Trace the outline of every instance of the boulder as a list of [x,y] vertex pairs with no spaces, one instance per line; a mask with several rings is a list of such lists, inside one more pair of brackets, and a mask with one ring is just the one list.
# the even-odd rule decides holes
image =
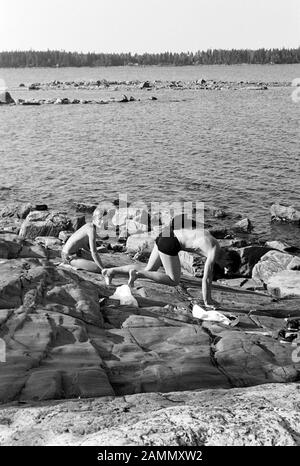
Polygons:
[[233,225],[233,230],[240,232],[246,233],[250,233],[253,229],[254,228],[249,218],[245,218],[237,222]]
[[125,95],[123,95],[121,99],[118,101],[121,103],[128,103],[129,101],[127,96]]
[[278,241],[274,240],[275,241],[267,241],[265,244],[268,248],[273,249],[275,249],[283,252],[287,251],[287,252],[291,249],[293,249],[293,247],[286,243],[282,241]]
[[119,236],[126,239],[131,235],[143,233],[147,232],[148,230],[147,226],[138,222],[130,219],[126,221],[126,224],[119,227]]
[[148,81],[143,81],[145,82],[141,83],[140,88],[143,89],[148,89],[152,87],[150,82]]
[[45,204],[36,204],[33,208],[33,210],[40,211],[44,211],[48,210],[48,206]]
[[129,236],[126,242],[126,247],[128,252],[142,252],[146,253],[150,255],[155,243],[155,239],[151,233],[144,233],[140,234],[136,234]]
[[108,227],[111,225],[121,237],[127,238],[129,234],[130,235],[148,232],[150,225],[150,218],[148,213],[146,209],[140,208],[129,207],[125,208],[119,208],[114,211],[114,215],[111,217],[112,212],[108,212],[107,217],[108,223]]
[[151,216],[150,220],[151,230],[155,230],[159,228],[160,227],[164,227],[169,225],[172,219],[173,218],[172,213],[169,209],[159,209],[161,210],[151,212]]
[[74,232],[67,230],[69,231],[64,231],[64,230],[59,232],[58,239],[62,241],[62,243],[66,243],[66,242],[73,233]]
[[296,256],[278,251],[274,250],[271,250],[261,257],[260,261],[255,265],[252,271],[252,278],[258,283],[269,283],[269,280],[271,277],[279,272],[286,270],[293,270],[300,269],[300,258]]
[[41,101],[34,99],[25,99],[27,100],[18,99],[18,103],[21,105],[26,106],[36,106],[41,105]]
[[115,211],[115,214],[112,219],[112,224],[116,226],[121,226],[126,225],[126,224],[128,220],[132,220],[148,228],[148,226],[150,222],[148,211],[142,208],[128,207],[126,208],[120,208]]
[[36,243],[41,244],[47,248],[52,248],[61,247],[62,243],[62,242],[59,238],[52,236],[39,236],[41,237],[36,237],[35,240]]
[[9,259],[18,257],[18,255],[22,248],[22,242],[20,238],[16,235],[10,234],[1,234],[0,237],[0,258],[3,259]]
[[42,245],[38,245],[31,241],[26,239],[21,238],[17,235],[8,233],[6,234],[0,234],[0,258],[3,259],[28,258],[47,258],[47,252]]
[[181,265],[182,268],[184,272],[192,276],[201,277],[203,277],[204,269],[206,258],[202,256],[184,251],[180,251],[179,253],[179,257]]
[[7,205],[3,208],[0,211],[0,217],[4,218],[7,217],[15,217],[23,219],[27,218],[26,217],[33,208],[32,204],[28,203],[24,203],[26,204],[11,204]]
[[85,216],[83,215],[78,215],[70,218],[71,225],[71,229],[74,231],[76,231],[84,225],[85,225],[86,221],[85,220]]
[[18,212],[18,217],[22,219],[25,219],[30,212],[31,211],[33,210],[33,206],[29,203],[25,204],[22,204],[19,209]]
[[21,219],[25,219],[30,212],[35,210],[36,211],[43,211],[48,210],[48,208],[46,204],[38,204],[34,205],[30,203],[23,203],[21,204],[15,203],[11,204],[9,204],[0,210],[0,218],[11,217],[15,217]]
[[13,99],[8,91],[2,91],[4,92],[0,92],[0,105],[3,104],[15,104],[15,103],[14,99]]
[[22,224],[19,234],[21,237],[25,237],[33,239],[39,236],[53,236],[58,237],[60,231],[67,230],[73,225],[69,217],[64,213],[56,211],[49,212],[47,211],[31,211]]
[[270,277],[267,283],[267,289],[273,294],[277,297],[282,298],[296,296],[300,297],[300,271],[296,270],[284,270],[275,274]]
[[270,209],[271,215],[271,221],[288,222],[296,223],[300,224],[300,211],[295,209],[293,206],[286,206],[278,204],[273,204]]
[[223,239],[227,238],[231,236],[230,233],[226,227],[214,227],[212,228],[208,228],[208,230],[212,236],[213,236],[217,239]]
[[242,248],[247,246],[248,244],[248,242],[244,239],[237,238],[233,238],[231,239],[218,239],[218,241],[219,245],[223,248]]
[[252,384],[259,384],[269,382],[276,382],[278,383],[286,381],[293,382],[297,380],[297,365],[293,362],[292,355],[292,347],[290,346],[288,350],[276,339],[272,338],[268,335],[253,333],[240,332],[238,331],[234,332],[224,329],[220,330],[220,326],[205,322],[205,326],[209,331],[212,336],[218,336],[215,346],[214,358],[218,367],[226,373],[234,386],[248,386]]
[[241,259],[241,264],[237,273],[244,277],[251,277],[253,268],[257,262],[258,263],[262,256],[263,256],[269,251],[269,247],[259,246],[249,246],[241,248],[235,249],[239,254]]
[[73,207],[75,208],[76,212],[93,213],[97,207],[96,205],[81,203],[75,203]]
[[40,90],[40,83],[33,83],[28,86],[28,90]]
[[211,214],[216,218],[225,218],[228,214],[224,210],[215,208],[216,209],[212,209]]

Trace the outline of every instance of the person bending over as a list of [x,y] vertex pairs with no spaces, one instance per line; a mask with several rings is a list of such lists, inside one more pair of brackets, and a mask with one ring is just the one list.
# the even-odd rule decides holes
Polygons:
[[[237,270],[240,264],[240,257],[235,251],[222,249],[218,242],[208,231],[201,228],[196,229],[196,222],[189,220],[183,215],[173,219],[169,227],[163,229],[159,236],[157,237],[147,265],[144,269],[136,264],[106,269],[102,271],[105,281],[109,285],[116,274],[122,275],[129,274],[129,278],[128,285],[133,287],[136,280],[140,278],[150,279],[158,283],[176,287],[179,283],[181,272],[181,266],[178,254],[180,250],[186,251],[202,255],[206,257],[204,272],[202,280],[202,293],[205,306],[215,307],[219,304],[212,299],[211,293],[214,265],[217,264],[229,272],[233,272]],[[161,266],[164,268],[164,272],[158,271]]]
[[103,269],[103,265],[96,247],[96,226],[92,223],[87,223],[71,235],[63,247],[61,255],[63,263],[71,265],[77,269],[83,269],[92,272],[101,273]]

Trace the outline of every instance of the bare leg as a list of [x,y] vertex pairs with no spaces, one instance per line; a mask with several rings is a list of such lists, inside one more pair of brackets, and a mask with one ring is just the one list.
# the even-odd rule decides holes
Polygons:
[[146,267],[145,268],[146,271],[156,271],[160,268],[162,264],[158,249],[156,244],[155,244],[152,251],[150,256]]
[[152,280],[159,283],[171,286],[176,286],[179,282],[181,271],[181,266],[180,261],[178,256],[170,256],[159,252],[159,257],[163,266],[165,270],[165,273],[161,272],[153,271],[145,269],[141,271],[139,271],[132,269],[129,273],[129,280],[128,285],[133,287],[136,279],[140,278],[144,278]]
[[[101,274],[104,276],[106,284],[110,285],[114,276],[117,275],[130,275],[130,271],[136,271],[141,269],[143,265],[135,264],[129,264],[129,265],[104,269]],[[149,271],[152,270],[157,270],[162,264],[159,254],[157,246],[155,245],[152,251],[147,265],[145,269]]]
[[101,271],[94,261],[78,258],[79,259],[75,259],[71,260],[70,265],[75,268],[81,270],[85,270],[91,272],[97,273],[101,273]]

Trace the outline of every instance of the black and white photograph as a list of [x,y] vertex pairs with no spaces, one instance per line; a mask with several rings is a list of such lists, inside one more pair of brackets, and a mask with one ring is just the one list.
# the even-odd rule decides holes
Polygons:
[[59,447],[67,447],[70,462],[136,464],[146,461],[213,464],[234,459],[259,461],[263,451],[273,460],[289,461],[285,447],[300,446],[300,2],[296,0],[47,0],[0,0],[0,446],[11,455],[29,455],[27,461],[56,461],[60,459]]

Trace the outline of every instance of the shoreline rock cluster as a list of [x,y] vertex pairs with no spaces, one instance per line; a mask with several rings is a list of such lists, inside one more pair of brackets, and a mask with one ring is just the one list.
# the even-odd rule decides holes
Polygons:
[[[63,81],[56,80],[48,82],[39,82],[28,84],[20,83],[18,88],[30,91],[42,91],[61,90],[65,91],[72,90],[83,90],[100,91],[107,90],[124,92],[120,99],[113,97],[106,99],[88,99],[61,97],[38,99],[33,98],[27,99],[13,99],[8,91],[2,92],[0,96],[0,104],[16,105],[69,104],[106,104],[114,102],[128,102],[139,101],[142,99],[131,96],[129,98],[125,93],[143,90],[144,91],[159,91],[164,89],[177,90],[239,90],[258,91],[267,90],[270,88],[287,87],[291,86],[291,82],[235,81],[237,82],[209,80],[203,78],[191,81],[164,81],[160,80],[148,81],[131,80],[113,81],[109,81],[105,79],[97,80]],[[149,100],[157,100],[157,96],[151,96]]]
[[62,81],[56,80],[48,82],[42,82],[32,83],[27,86],[23,83],[18,86],[30,90],[42,90],[61,89],[65,90],[70,89],[103,90],[122,87],[147,90],[173,89],[182,90],[212,90],[233,89],[266,90],[270,87],[288,87],[292,85],[289,81],[280,82],[276,81],[272,82],[252,81],[254,80],[242,81],[226,81],[200,78],[200,79],[188,81],[182,80],[165,81],[161,80],[148,81],[132,80],[114,80],[110,81],[105,79],[97,80]]
[[[12,106],[18,105],[27,106],[52,105],[51,104],[57,105],[78,104],[104,104],[119,103],[140,102],[141,98],[137,98],[123,94],[121,98],[111,97],[105,100],[103,99],[84,99],[70,98],[66,97],[60,98],[34,99],[23,99],[19,98],[15,100],[11,97],[10,93],[6,92],[5,97],[2,102],[0,100],[0,104],[4,104]],[[155,101],[158,100],[156,96],[150,96],[147,100]]]

